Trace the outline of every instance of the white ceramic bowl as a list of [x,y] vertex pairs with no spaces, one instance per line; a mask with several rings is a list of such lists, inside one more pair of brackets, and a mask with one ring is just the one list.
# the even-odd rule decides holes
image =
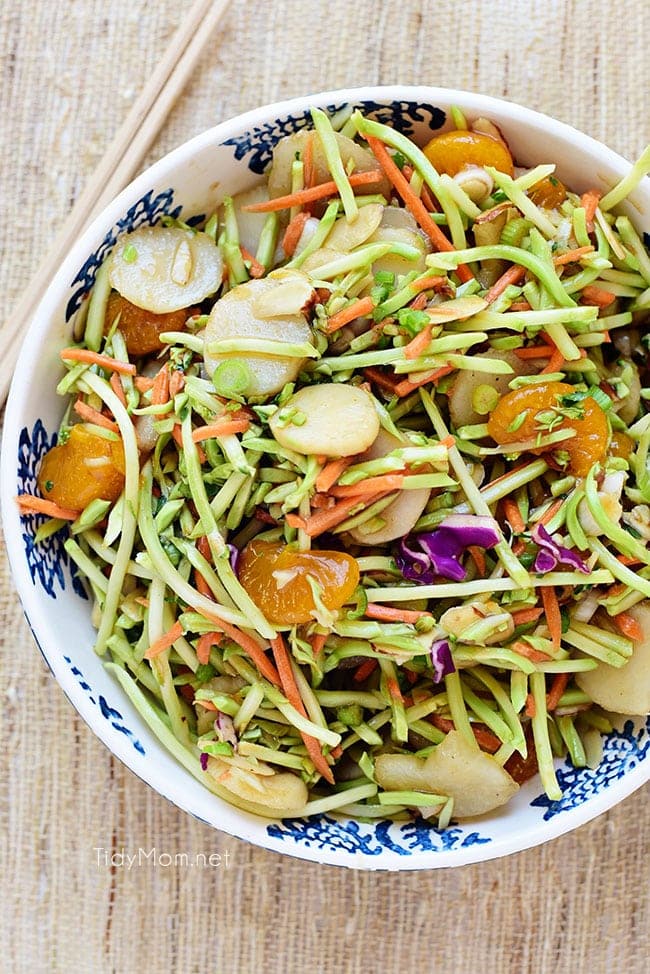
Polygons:
[[[423,142],[437,130],[452,127],[447,112],[455,103],[472,119],[483,114],[501,126],[518,163],[556,162],[558,176],[576,191],[609,187],[629,170],[629,163],[600,143],[551,118],[504,101],[465,92],[423,87],[396,86],[330,92],[264,107],[219,125],[176,149],[145,172],[119,195],[81,236],[45,294],[25,341],[7,407],[2,457],[1,486],[7,547],[16,583],[31,629],[53,674],[81,716],[108,748],[142,779],[181,808],[214,827],[274,851],[316,861],[360,868],[397,870],[453,866],[508,854],[538,844],[575,828],[620,801],[650,778],[650,722],[634,726],[631,721],[606,739],[602,764],[594,771],[564,764],[557,770],[564,797],[553,803],[544,796],[538,778],[528,782],[503,810],[441,832],[420,821],[363,823],[326,814],[308,819],[271,822],[246,814],[220,801],[174,761],[153,736],[92,650],[94,639],[89,603],[74,578],[59,534],[34,549],[35,516],[20,517],[12,497],[34,489],[37,466],[59,424],[65,406],[54,390],[62,370],[58,352],[70,339],[70,320],[93,281],[95,272],[121,232],[158,221],[166,213],[186,218],[211,212],[225,193],[236,193],[256,183],[270,161],[273,146],[279,138],[305,125],[311,104],[333,110],[351,104]],[[640,230],[650,230],[650,181],[646,179],[624,208]]]

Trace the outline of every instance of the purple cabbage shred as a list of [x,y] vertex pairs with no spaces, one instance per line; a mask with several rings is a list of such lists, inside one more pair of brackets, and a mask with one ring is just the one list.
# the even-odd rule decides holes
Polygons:
[[434,641],[430,649],[430,653],[434,674],[434,679],[436,683],[440,683],[449,674],[455,672],[456,669],[452,658],[450,646],[448,640],[444,639],[440,639]]
[[485,516],[463,515],[450,515],[439,527],[431,531],[408,536],[401,540],[395,562],[405,579],[423,584],[430,584],[441,577],[460,582],[466,578],[466,572],[459,560],[468,547],[474,545],[487,549],[492,548],[499,542],[500,536],[498,525],[493,518]]
[[584,574],[590,574],[590,569],[577,553],[556,542],[547,531],[542,524],[536,524],[531,533],[532,540],[538,545],[539,549],[532,569],[539,574],[544,574],[555,569],[558,564],[568,566]]
[[208,763],[208,754],[203,751],[200,755],[200,764],[203,771],[207,771]]

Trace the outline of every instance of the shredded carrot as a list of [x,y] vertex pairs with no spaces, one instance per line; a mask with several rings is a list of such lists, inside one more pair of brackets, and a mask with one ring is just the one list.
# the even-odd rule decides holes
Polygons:
[[316,633],[311,636],[310,642],[314,656],[318,657],[322,651],[329,637],[330,633]]
[[484,552],[480,547],[472,545],[473,546],[468,546],[469,553],[476,567],[478,573],[481,578],[485,578],[487,571],[486,559]]
[[354,301],[329,318],[325,329],[328,334],[335,332],[357,318],[371,314],[375,306],[373,299],[369,296]]
[[401,489],[404,481],[404,474],[399,473],[397,474],[389,474],[368,478],[351,485],[344,485],[332,487],[330,492],[333,497],[349,497],[373,494],[379,491],[391,491]]
[[538,524],[545,525],[551,521],[564,502],[563,498],[557,498],[550,506],[539,519]]
[[183,390],[185,383],[185,376],[183,372],[175,368],[171,373],[169,383],[169,397],[172,399]]
[[290,526],[301,528],[310,537],[316,537],[334,527],[346,519],[355,507],[368,506],[374,502],[386,496],[386,490],[373,495],[348,497],[341,500],[333,507],[313,515],[305,519],[293,514],[286,514],[285,519]]
[[594,285],[586,285],[581,292],[581,303],[587,305],[595,306],[603,309],[613,303],[616,298],[615,294],[607,290]]
[[[318,185],[276,198],[245,206],[241,209],[248,212],[271,212],[303,205],[323,199],[329,196],[338,195],[339,189],[334,181],[328,181]],[[381,174],[378,169],[363,172],[353,173],[348,177],[351,186],[355,187],[377,183],[381,181]]]
[[545,653],[535,649],[528,643],[523,640],[518,640],[513,643],[511,647],[514,652],[533,662],[547,662],[553,658]]
[[432,339],[432,323],[424,327],[407,345],[403,347],[403,351],[405,359],[415,359],[424,354]]
[[[427,186],[423,185],[420,192],[420,197],[424,205],[429,212],[438,212],[439,208],[432,196]],[[402,171],[406,179],[410,181],[414,173],[414,169],[410,164],[406,164],[402,167]]]
[[456,440],[452,434],[448,434],[447,436],[440,440],[440,445],[444,446],[450,449],[455,446]]
[[196,704],[202,707],[207,710],[215,712],[218,711],[218,707],[210,700],[197,700]]
[[[281,684],[282,689],[289,702],[303,717],[308,717],[307,712],[294,676],[290,661],[289,654],[282,635],[278,634],[271,642],[272,649]],[[322,752],[321,746],[317,739],[306,733],[301,731],[301,736],[316,770],[331,784],[335,783],[332,771]]]
[[428,299],[425,293],[421,291],[408,306],[413,310],[424,310],[427,305]]
[[445,277],[437,276],[431,276],[411,283],[408,288],[418,295],[428,290],[441,290],[448,287],[447,280]]
[[126,397],[120,376],[118,373],[113,372],[110,377],[109,383],[111,387],[123,406],[127,407],[127,401]]
[[161,405],[169,401],[169,381],[170,379],[169,372],[166,366],[163,366],[156,375],[153,382],[151,400],[152,405]]
[[562,622],[559,604],[556,592],[554,586],[541,586],[541,594],[545,617],[551,636],[553,647],[556,650],[560,649],[562,632]]
[[314,184],[315,174],[313,145],[314,143],[314,132],[312,131],[306,137],[302,160],[303,162],[303,174],[304,184],[306,188],[312,188]]
[[135,375],[136,371],[135,365],[129,363],[125,363],[116,359],[97,353],[87,349],[69,347],[63,349],[60,353],[61,359],[65,361],[73,361],[90,365],[97,365],[109,371],[113,371],[122,374]]
[[247,249],[240,245],[240,250],[242,257],[248,266],[249,273],[251,278],[258,279],[264,277],[266,273],[266,268]]
[[388,621],[410,623],[415,623],[421,618],[430,617],[432,613],[422,610],[399,609],[374,603],[369,603],[364,614],[368,618],[383,621]]
[[358,666],[353,675],[354,682],[361,683],[365,681],[374,671],[377,667],[378,664],[376,659],[372,658],[368,658]]
[[617,560],[622,564],[626,566],[631,566],[641,564],[645,564],[641,560],[635,557],[624,555],[617,555]]
[[292,257],[295,251],[307,221],[311,215],[306,211],[301,211],[296,214],[289,223],[283,236],[282,243],[282,247],[286,257]]
[[154,381],[152,378],[144,376],[136,376],[134,379],[134,385],[138,392],[145,393],[153,387]]
[[569,673],[557,673],[554,678],[549,692],[546,698],[547,711],[553,712],[557,707],[569,681]]
[[210,660],[210,650],[212,646],[218,646],[221,642],[223,638],[223,634],[218,632],[208,632],[201,636],[197,642],[196,651],[198,662],[201,664],[208,664]]
[[328,491],[332,485],[336,482],[352,461],[352,457],[343,457],[326,463],[316,478],[315,485],[317,491],[322,492]]
[[633,640],[639,642],[644,639],[644,634],[641,626],[628,612],[622,612],[612,617],[612,621],[618,630],[625,636]]
[[234,434],[246,432],[250,426],[250,420],[246,417],[229,419],[224,417],[211,424],[195,428],[192,432],[192,438],[193,442],[198,443],[205,440]]
[[[501,746],[501,742],[498,737],[486,728],[482,726],[472,725],[471,729],[480,748],[491,753],[495,753]],[[432,714],[428,718],[430,722],[439,729],[447,733],[455,729],[454,721],[436,714]]]
[[68,508],[64,508],[52,501],[37,496],[26,494],[14,497],[16,502],[22,511],[43,514],[49,517],[69,521],[75,521],[79,516],[79,512]]
[[513,312],[526,311],[531,310],[531,304],[526,300],[520,300],[515,302],[514,302],[509,306],[508,310]]
[[226,636],[242,648],[251,658],[262,675],[276,686],[281,686],[281,681],[276,668],[268,658],[260,645],[250,635],[222,619],[217,615],[202,608],[193,610],[198,612],[211,622],[215,624],[218,629],[224,632]]
[[581,198],[581,205],[584,209],[587,229],[588,233],[592,233],[594,228],[594,219],[601,197],[601,193],[595,189],[591,189],[584,193]]
[[386,680],[386,687],[391,698],[398,702],[403,703],[404,699],[397,680],[393,677],[388,677]]
[[[366,139],[370,148],[385,174],[403,201],[406,207],[412,214],[421,228],[425,231],[436,248],[440,251],[450,252],[456,249],[440,229],[430,215],[421,199],[414,193],[407,179],[391,157],[385,145],[375,137],[368,135]],[[473,275],[467,265],[461,263],[456,270],[461,281],[466,282],[473,279]]]
[[516,626],[524,625],[538,620],[544,611],[542,607],[533,607],[516,610],[510,614]]
[[584,255],[594,252],[594,247],[590,245],[586,245],[569,251],[563,254],[553,257],[553,264],[556,266],[563,266],[567,264],[579,261]]
[[523,360],[544,358],[550,358],[555,350],[555,346],[550,344],[541,344],[531,346],[513,349],[514,353],[519,359]]
[[82,399],[77,399],[74,404],[74,411],[85,421],[101,427],[116,433],[120,432],[116,422],[107,418],[104,414],[85,403]]
[[144,659],[153,659],[171,647],[175,641],[179,639],[183,634],[183,629],[180,622],[176,621],[170,629],[151,644],[144,654]]
[[484,299],[488,305],[494,302],[505,291],[508,286],[518,284],[524,277],[526,269],[519,265],[512,265],[503,273],[486,293]]
[[546,366],[542,369],[540,374],[549,374],[557,372],[561,370],[565,360],[563,355],[557,347],[555,347]]
[[[178,448],[183,449],[182,430],[180,424],[175,424],[171,433],[172,437]],[[202,464],[206,461],[207,457],[202,447],[197,442],[197,451],[199,460]]]
[[512,498],[503,498],[502,505],[505,516],[515,535],[523,534],[526,526],[516,503]]
[[321,493],[315,493],[311,500],[311,507],[318,510],[331,508],[335,503],[335,499],[327,494]]
[[533,695],[529,693],[526,698],[525,709],[525,713],[528,717],[532,718],[536,717],[537,712],[535,703]]

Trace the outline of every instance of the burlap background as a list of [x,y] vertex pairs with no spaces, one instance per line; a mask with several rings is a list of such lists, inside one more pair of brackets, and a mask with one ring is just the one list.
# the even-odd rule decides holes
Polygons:
[[[212,831],[174,809],[116,762],[77,717],[46,669],[24,624],[3,557],[0,569],[0,739],[4,769],[0,819],[0,969],[9,973],[212,972],[235,974],[317,971],[325,974],[428,971],[575,972],[646,971],[650,957],[650,792],[647,787],[595,822],[547,846],[495,862],[429,874],[367,875],[283,859]],[[235,0],[223,29],[210,44],[190,86],[172,114],[152,155],[160,154],[215,122],[268,101],[329,87],[398,81],[462,87],[520,101],[566,120],[632,157],[650,138],[646,48],[650,33],[648,0],[398,0]],[[2,53],[0,191],[3,220],[0,291],[3,314],[7,312],[188,7],[173,0],[0,0],[0,49]],[[103,851],[152,849],[165,853],[228,852],[228,864],[196,871],[180,867],[106,868]]]

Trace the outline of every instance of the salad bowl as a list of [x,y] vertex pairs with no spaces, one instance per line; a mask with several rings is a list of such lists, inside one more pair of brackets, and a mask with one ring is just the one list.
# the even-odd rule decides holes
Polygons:
[[[630,164],[605,146],[566,125],[515,104],[472,93],[427,87],[392,86],[327,92],[260,108],[218,125],[171,152],[136,179],[93,222],[77,242],[43,296],[23,346],[6,411],[1,478],[3,520],[10,563],[24,611],[36,641],[55,679],[88,726],[123,763],[165,798],[208,825],[278,853],[329,864],[362,869],[402,870],[456,866],[513,853],[549,840],[578,827],[619,802],[650,779],[650,722],[625,717],[604,740],[602,762],[594,769],[557,761],[555,770],[563,793],[557,801],[547,798],[537,777],[527,781],[508,805],[488,814],[440,830],[426,820],[356,819],[332,813],[276,821],[263,819],[231,806],[202,786],[160,743],[92,648],[95,637],[88,597],[58,533],[36,543],[39,516],[17,509],[15,495],[34,492],[39,462],[53,444],[64,408],[54,389],[63,372],[59,352],[70,340],[74,319],[94,281],[96,273],[122,233],[158,223],[165,216],[200,224],[225,197],[253,187],[267,170],[277,140],[308,125],[312,105],[332,113],[358,106],[366,116],[394,127],[421,145],[452,126],[450,107],[456,106],[469,117],[486,116],[502,130],[519,165],[555,162],[559,178],[577,192],[586,191],[585,172],[595,173],[604,193],[630,170]],[[650,183],[646,178],[620,207],[640,232],[650,229]]]

